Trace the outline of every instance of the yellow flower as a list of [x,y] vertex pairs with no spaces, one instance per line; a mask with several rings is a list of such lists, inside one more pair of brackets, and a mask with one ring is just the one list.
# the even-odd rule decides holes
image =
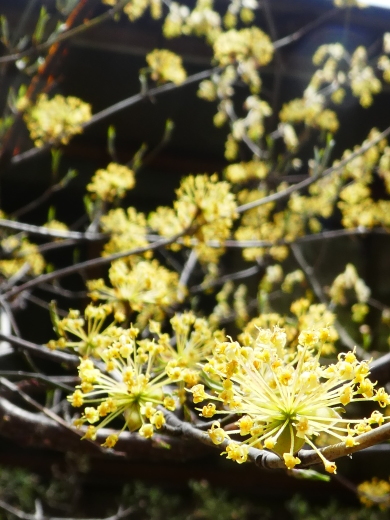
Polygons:
[[[174,401],[165,391],[165,387],[171,382],[164,373],[155,370],[161,362],[158,350],[152,348],[152,341],[149,349],[144,345],[137,347],[134,329],[126,329],[118,339],[100,353],[101,358],[106,364],[110,363],[112,375],[103,372],[89,359],[82,359],[79,368],[79,375],[81,382],[74,394],[67,399],[75,406],[82,404],[92,405],[85,408],[81,417],[76,421],[79,427],[86,422],[93,424],[97,423],[94,430],[94,435],[100,429],[106,426],[117,417],[122,416],[124,424],[121,431],[127,428],[131,431],[139,430],[139,434],[147,438],[152,436],[155,428],[160,429],[165,423],[165,418],[161,410],[157,410],[158,405],[164,406],[168,405],[170,410],[174,409]],[[110,435],[103,446],[112,447],[115,443],[120,432],[116,436]],[[85,383],[88,385],[85,392],[83,387]]]
[[374,478],[370,481],[366,481],[357,486],[358,491],[358,495],[361,503],[368,507],[378,505],[381,510],[387,510],[390,506],[390,484],[388,481],[377,479],[379,478]]
[[[238,422],[238,429],[225,432],[226,437],[237,434],[245,437],[244,444],[254,446],[260,443],[282,456],[290,469],[299,462],[295,455],[305,442],[312,447],[323,461],[326,471],[334,473],[337,466],[332,462],[327,461],[311,440],[323,432],[350,446],[352,442],[358,442],[358,435],[371,428],[370,424],[382,421],[382,415],[366,419],[345,419],[340,416],[338,408],[351,402],[376,401],[382,406],[389,402],[389,397],[383,389],[377,390],[373,396],[369,397],[362,394],[362,383],[367,380],[368,366],[366,362],[358,362],[353,352],[339,354],[337,363],[326,367],[320,365],[319,358],[321,350],[320,335],[311,331],[303,331],[300,336],[301,343],[294,352],[287,348],[285,333],[279,329],[273,331],[260,329],[258,336],[250,346],[241,347],[238,342],[225,342],[216,344],[212,357],[204,367],[205,372],[224,387],[214,398],[207,394],[200,386],[193,392],[197,403],[207,399],[223,402],[226,408],[215,413],[225,413],[230,410],[244,415]],[[221,442],[224,438],[216,421],[209,432],[210,437]],[[232,355],[235,362],[235,370],[231,371]]]
[[38,148],[48,142],[53,142],[58,140],[65,144],[69,141],[70,137],[74,135],[82,132],[82,125],[91,119],[91,106],[78,98],[70,96],[66,98],[60,95],[57,95],[49,101],[47,94],[40,94],[35,105],[25,112],[24,118],[30,132],[30,136]]
[[170,81],[178,85],[184,82],[186,78],[186,73],[182,65],[182,61],[181,57],[170,51],[164,49],[160,50],[156,49],[146,56],[146,60],[151,70],[151,78],[155,81],[164,83]]
[[284,453],[283,456],[284,461],[286,466],[289,470],[293,469],[297,464],[300,464],[301,460],[297,457],[295,457],[289,453]]
[[226,448],[227,459],[229,459],[233,460],[239,464],[246,462],[248,455],[248,450],[249,450],[248,446],[244,445],[234,442],[230,442]]
[[98,169],[87,186],[87,190],[94,194],[101,199],[105,201],[112,202],[116,197],[123,198],[128,190],[132,189],[135,184],[134,172],[125,166],[115,163],[109,163],[106,169]]
[[55,327],[60,337],[57,341],[51,340],[50,344],[51,348],[71,348],[77,351],[81,355],[91,355],[98,357],[100,352],[123,333],[123,329],[116,326],[117,321],[114,317],[114,321],[105,326],[104,325],[108,316],[112,314],[112,307],[106,304],[97,306],[91,305],[87,306],[84,313],[84,318],[80,317],[79,311],[75,310],[70,310],[68,316],[56,321]]

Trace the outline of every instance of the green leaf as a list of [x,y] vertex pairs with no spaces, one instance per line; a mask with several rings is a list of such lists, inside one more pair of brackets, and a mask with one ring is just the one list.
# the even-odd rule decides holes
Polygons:
[[45,7],[41,7],[39,18],[33,34],[32,39],[35,44],[39,44],[42,40],[43,38],[46,25],[50,18],[50,16],[47,11]]
[[289,474],[295,478],[300,479],[308,480],[319,481],[329,482],[331,479],[330,475],[327,475],[323,474],[311,469],[292,469],[294,470],[290,470]]
[[10,43],[9,40],[9,29],[8,22],[5,16],[1,14],[0,19],[0,27],[1,35],[0,39],[3,44],[7,47],[8,47]]

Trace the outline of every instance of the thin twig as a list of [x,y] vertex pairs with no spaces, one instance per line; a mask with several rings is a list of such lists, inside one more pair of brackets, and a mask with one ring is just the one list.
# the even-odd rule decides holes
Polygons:
[[109,19],[114,17],[117,12],[121,10],[128,0],[121,0],[117,5],[105,13],[90,20],[84,20],[82,24],[78,26],[62,32],[54,37],[50,36],[48,40],[31,48],[15,53],[0,57],[0,64],[14,62],[22,58],[38,54],[48,49],[52,46],[84,32],[89,29],[94,27]]
[[255,275],[259,272],[262,266],[256,265],[249,268],[230,274],[225,275],[218,278],[206,284],[203,283],[192,287],[190,289],[191,294],[194,294],[202,292],[213,287],[222,285],[226,282],[232,280],[244,279]]
[[[139,93],[106,108],[96,114],[87,122],[82,125],[85,130],[96,123],[108,118],[115,114],[144,100],[150,99],[160,94],[195,83],[210,76],[215,72],[221,69],[217,68],[213,68],[193,75],[188,77],[184,82],[179,85],[172,83],[168,83],[151,89],[145,93]],[[51,149],[56,143],[49,143],[39,148],[32,148],[20,154],[13,156],[10,162],[13,165],[21,163],[45,152]]]
[[10,229],[22,232],[48,237],[68,239],[88,241],[95,241],[107,238],[108,234],[96,233],[82,232],[52,229],[44,226],[38,226],[5,219],[0,219],[0,228]]
[[185,264],[180,277],[178,285],[177,297],[180,302],[184,298],[186,291],[189,279],[196,265],[198,258],[196,250],[192,249]]
[[326,21],[334,16],[339,13],[339,9],[335,8],[325,13],[324,14],[295,32],[278,40],[273,42],[274,49],[279,49],[288,45],[298,40],[311,31]]
[[60,363],[64,363],[71,366],[78,366],[80,362],[79,358],[77,356],[56,350],[52,350],[47,347],[43,345],[38,345],[18,337],[13,336],[4,334],[0,332],[0,340],[8,342],[16,346],[31,352],[38,356],[56,361]]
[[[39,515],[39,517],[35,514],[30,514],[20,510],[0,499],[0,508],[4,510],[22,520],[75,520],[75,518],[58,517]],[[125,509],[119,508],[116,514],[110,516],[102,519],[90,518],[84,520],[120,520],[127,517],[138,510],[133,506],[129,507]]]

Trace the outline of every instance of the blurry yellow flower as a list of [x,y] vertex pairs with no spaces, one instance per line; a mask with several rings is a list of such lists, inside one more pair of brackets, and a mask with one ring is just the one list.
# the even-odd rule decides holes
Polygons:
[[50,143],[58,140],[66,144],[73,135],[82,132],[82,125],[91,119],[91,106],[78,98],[70,96],[66,98],[60,95],[55,96],[49,100],[47,94],[40,94],[35,105],[30,108],[25,112],[24,117],[32,139],[37,147],[43,146],[46,143]]
[[186,73],[182,65],[182,58],[171,51],[163,49],[161,50],[156,49],[146,56],[146,60],[151,70],[151,78],[155,81],[163,83],[170,81],[178,85],[184,82],[186,78]]

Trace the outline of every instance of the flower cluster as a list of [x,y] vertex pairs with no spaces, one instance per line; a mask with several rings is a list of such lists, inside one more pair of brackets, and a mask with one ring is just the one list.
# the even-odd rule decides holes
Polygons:
[[[123,8],[124,13],[127,15],[130,21],[134,21],[143,16],[146,11],[149,7],[152,18],[157,19],[161,18],[162,14],[162,0],[131,0],[128,2],[126,2]],[[119,0],[102,0],[104,4],[114,6]]]
[[114,340],[123,334],[123,329],[116,324],[123,322],[126,316],[119,312],[114,313],[112,322],[104,326],[108,317],[113,314],[112,306],[106,304],[97,306],[92,305],[88,305],[84,312],[84,318],[80,316],[80,312],[74,309],[70,311],[67,317],[60,319],[54,315],[54,327],[59,336],[59,340],[51,340],[47,345],[50,349],[63,348],[70,348],[74,350],[82,356],[88,356],[99,357],[100,353],[111,344]]
[[0,271],[2,275],[8,278],[16,274],[26,265],[28,265],[27,273],[37,276],[41,274],[45,268],[45,261],[43,257],[39,252],[38,246],[30,242],[25,238],[21,238],[14,235],[8,237],[1,240],[1,247],[3,251],[9,258],[0,259]]
[[247,29],[236,30],[232,29],[221,34],[216,40],[214,44],[214,56],[220,66],[225,66],[235,62],[244,63],[253,60],[255,67],[267,65],[272,60],[274,51],[272,43],[268,35],[255,26]]
[[345,305],[347,301],[345,293],[348,289],[354,290],[357,300],[362,303],[366,302],[370,296],[370,290],[363,280],[359,277],[355,267],[351,264],[347,264],[345,271],[336,277],[331,286],[329,293],[334,303]]
[[224,339],[224,335],[222,331],[214,331],[207,319],[196,317],[193,312],[186,312],[182,314],[176,314],[170,321],[173,333],[174,346],[171,345],[168,334],[160,334],[160,324],[151,324],[150,327],[152,331],[158,334],[158,344],[164,347],[161,356],[164,362],[166,372],[171,379],[183,381],[187,387],[191,387],[200,382],[201,374],[199,367],[199,363],[204,362],[211,353],[216,337],[219,341]]
[[110,163],[106,168],[97,170],[91,181],[87,186],[87,190],[89,191],[99,198],[104,201],[112,202],[116,198],[123,198],[128,190],[132,189],[135,185],[134,172],[125,166],[115,163]]
[[149,319],[162,320],[167,308],[177,302],[178,277],[177,273],[171,272],[154,260],[149,261],[143,260],[134,261],[130,267],[126,262],[118,260],[112,263],[109,273],[110,282],[114,286],[111,288],[106,285],[103,279],[92,280],[87,283],[90,291],[90,295],[93,300],[106,300],[112,303],[115,309],[124,312],[125,305],[129,306],[131,312],[138,312],[137,324],[145,325]]
[[[143,213],[137,211],[132,207],[128,207],[126,211],[121,208],[113,209],[101,217],[100,222],[102,231],[110,234],[110,238],[104,247],[104,254],[110,254],[130,250],[134,248],[146,246],[148,242],[146,235],[147,231],[146,226],[146,219]],[[152,253],[146,252],[144,257],[150,257]]]
[[374,478],[370,481],[366,481],[359,484],[357,488],[358,492],[358,496],[362,504],[368,507],[372,507],[376,505],[382,510],[387,510],[390,506],[390,482],[385,480],[381,480],[377,478]]
[[364,47],[360,46],[354,52],[351,59],[351,65],[349,75],[352,91],[355,96],[359,97],[360,103],[363,107],[367,107],[371,105],[373,100],[373,96],[381,91],[382,87],[380,80],[376,77],[372,68],[367,63],[367,52]]
[[178,85],[184,82],[186,78],[186,73],[183,67],[181,57],[170,51],[164,49],[160,50],[156,49],[146,56],[146,60],[150,69],[150,73],[152,80],[161,83],[172,82]]
[[343,419],[339,411],[350,403],[362,401],[377,401],[383,408],[390,403],[390,398],[383,388],[375,390],[375,385],[368,379],[369,367],[368,362],[359,362],[353,352],[339,354],[337,363],[322,367],[319,361],[322,343],[328,339],[328,329],[302,331],[299,337],[299,344],[294,352],[287,348],[286,335],[283,330],[275,327],[274,331],[261,329],[252,345],[244,346],[234,341],[217,343],[213,351],[213,357],[202,368],[215,383],[213,387],[220,385],[220,390],[213,394],[207,393],[203,385],[195,385],[191,390],[195,404],[210,401],[200,410],[203,417],[211,417],[217,414],[237,413],[242,416],[237,422],[237,428],[226,432],[216,420],[208,432],[211,439],[216,444],[237,435],[245,438],[240,442],[234,440],[227,456],[241,463],[247,459],[248,447],[266,448],[273,451],[283,458],[287,468],[291,469],[301,462],[296,452],[306,443],[314,449],[322,460],[327,472],[336,472],[336,464],[326,459],[313,442],[320,434],[326,434],[350,447],[359,444],[359,435],[371,430],[373,425],[381,425],[385,419],[382,414],[376,411],[367,419]]
[[[216,262],[222,251],[224,241],[229,237],[234,218],[236,218],[236,203],[234,195],[230,190],[230,183],[223,181],[219,181],[217,176],[198,175],[196,176],[189,176],[183,179],[179,188],[176,192],[177,198],[173,208],[160,208],[149,216],[149,225],[163,236],[172,236],[177,233],[193,230],[192,234],[197,240],[194,247],[201,261]],[[206,246],[208,240],[214,240],[219,242],[221,246],[220,250]],[[183,240],[184,244],[191,245],[191,238],[185,236]]]
[[266,178],[269,171],[269,168],[265,162],[257,160],[252,160],[254,161],[236,163],[228,166],[225,171],[225,175],[228,181],[232,183],[244,183],[251,180],[257,180]]
[[60,95],[55,96],[49,100],[47,94],[40,94],[35,104],[25,112],[24,118],[26,122],[31,138],[37,147],[43,146],[45,143],[59,141],[66,144],[73,135],[82,132],[82,125],[90,120],[91,116],[91,106],[78,98],[70,96],[66,98]]
[[124,424],[119,432],[108,435],[103,446],[111,448],[115,446],[121,431],[127,428],[131,431],[138,431],[140,435],[146,438],[151,438],[156,430],[161,429],[165,422],[163,412],[156,407],[162,406],[169,410],[175,410],[176,403],[167,386],[171,382],[164,372],[155,371],[160,362],[160,356],[162,348],[151,341],[138,346],[136,341],[139,331],[132,327],[123,332],[112,344],[101,351],[100,355],[105,364],[105,372],[96,367],[91,359],[82,359],[79,368],[80,384],[68,399],[76,407],[85,407],[81,417],[75,421],[76,426],[89,425],[84,438],[95,439],[98,430],[106,426],[112,421],[118,417],[124,418]]

